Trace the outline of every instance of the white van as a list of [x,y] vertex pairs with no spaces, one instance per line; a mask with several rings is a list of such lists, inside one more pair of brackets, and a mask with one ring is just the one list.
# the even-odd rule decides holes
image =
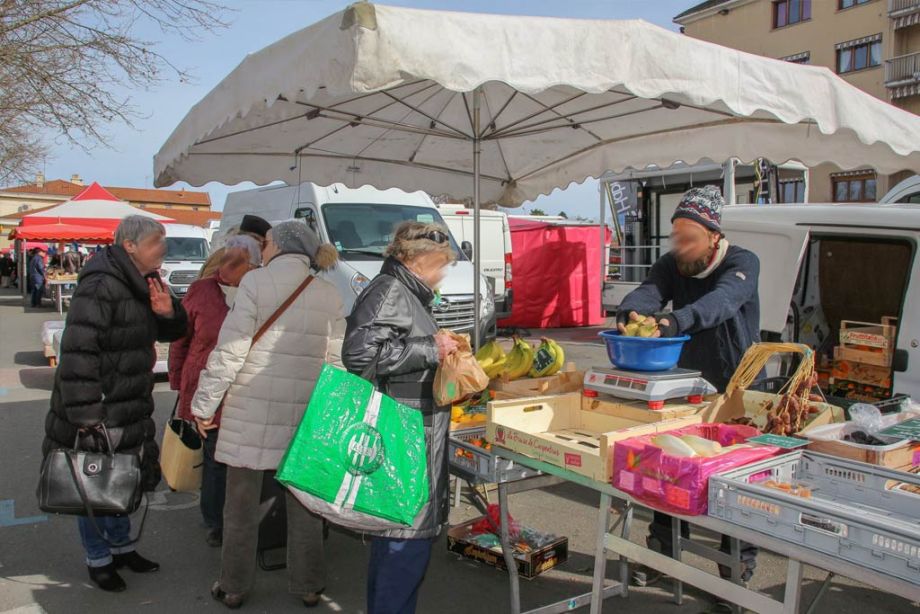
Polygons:
[[892,370],[894,391],[920,399],[920,321],[915,317],[920,311],[920,282],[917,249],[920,244],[920,205],[846,205],[813,204],[809,205],[731,206],[723,210],[722,227],[729,241],[754,251],[761,260],[759,289],[761,304],[761,326],[763,330],[782,334],[783,338],[809,344],[827,355],[838,342],[840,321],[881,322],[884,317],[898,317],[897,341]]
[[[384,259],[383,251],[390,242],[394,227],[405,220],[447,225],[429,196],[422,192],[407,193],[397,189],[381,190],[368,186],[352,189],[340,184],[323,187],[308,182],[298,186],[278,185],[231,193],[227,197],[221,222],[220,235],[241,222],[244,214],[255,214],[273,223],[295,218],[302,219],[318,233],[321,239],[335,245],[340,255],[340,265],[322,275],[338,287],[343,300],[345,316],[351,312],[356,298],[379,272]],[[451,241],[458,257],[441,286],[441,300],[434,313],[439,326],[459,332],[472,333],[474,322],[474,267],[453,239]],[[481,284],[481,339],[495,336],[495,304],[488,280],[483,278]]]
[[196,226],[180,224],[164,224],[166,231],[166,239],[167,253],[159,273],[174,295],[181,298],[187,293],[188,286],[197,279],[200,270],[209,255],[209,234],[206,229]]
[[[511,316],[513,299],[512,282],[512,248],[510,227],[506,213],[492,210],[480,210],[481,272],[494,283],[494,289],[497,318],[502,319]],[[437,207],[453,236],[461,244],[461,249],[467,257],[474,262],[474,211],[461,204],[441,204]]]
[[900,182],[889,190],[879,202],[882,204],[903,204],[908,203],[913,204],[920,203],[920,175],[913,175]]

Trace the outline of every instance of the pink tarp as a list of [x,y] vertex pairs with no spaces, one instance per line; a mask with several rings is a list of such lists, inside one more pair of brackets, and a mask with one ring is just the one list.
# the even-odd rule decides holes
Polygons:
[[[598,226],[568,225],[509,218],[512,241],[513,288],[514,294],[512,316],[499,322],[499,327],[551,328],[599,325],[603,323],[601,279],[601,250]],[[610,231],[606,231],[606,244],[610,241]]]

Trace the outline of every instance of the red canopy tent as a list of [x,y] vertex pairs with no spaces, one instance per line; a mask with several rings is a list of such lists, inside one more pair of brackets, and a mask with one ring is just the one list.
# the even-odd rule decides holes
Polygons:
[[9,239],[18,239],[26,241],[42,241],[58,243],[63,242],[67,243],[71,242],[103,244],[111,243],[113,239],[113,232],[109,229],[97,227],[58,223],[52,224],[33,225],[15,228],[9,235]]
[[172,223],[173,219],[140,209],[120,200],[95,181],[77,195],[62,204],[35,212],[22,218],[20,228],[36,225],[49,225],[54,224],[88,226],[113,232],[124,218],[133,215],[139,215],[151,218],[162,223]]
[[[500,327],[549,328],[590,326],[603,324],[604,320],[601,304],[601,257],[597,225],[570,224],[519,219],[511,217],[509,221],[511,233],[514,274],[514,300],[512,316],[499,322]],[[605,244],[609,245],[611,231],[607,230]]]

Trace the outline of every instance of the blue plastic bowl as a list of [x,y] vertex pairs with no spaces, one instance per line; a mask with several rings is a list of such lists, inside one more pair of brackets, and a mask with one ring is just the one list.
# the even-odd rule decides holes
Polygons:
[[623,369],[641,371],[665,371],[673,368],[677,365],[684,343],[689,340],[689,336],[684,336],[668,338],[648,338],[623,336],[616,330],[607,330],[599,333],[606,343],[608,357],[614,366]]

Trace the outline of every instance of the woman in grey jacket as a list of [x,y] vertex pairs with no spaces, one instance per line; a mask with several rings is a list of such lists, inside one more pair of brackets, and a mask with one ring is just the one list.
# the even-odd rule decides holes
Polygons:
[[415,610],[418,592],[430,559],[431,545],[448,518],[448,438],[450,418],[449,408],[436,406],[433,394],[434,375],[440,361],[458,348],[450,336],[440,333],[431,311],[436,289],[444,277],[444,270],[455,257],[447,229],[442,226],[407,221],[397,228],[380,273],[361,294],[348,318],[342,356],[344,365],[351,373],[362,374],[370,363],[376,362],[377,384],[380,390],[404,404],[418,409],[423,415],[427,450],[430,491],[429,501],[419,513],[411,527],[387,531],[372,540],[368,582],[368,614],[412,614]]

